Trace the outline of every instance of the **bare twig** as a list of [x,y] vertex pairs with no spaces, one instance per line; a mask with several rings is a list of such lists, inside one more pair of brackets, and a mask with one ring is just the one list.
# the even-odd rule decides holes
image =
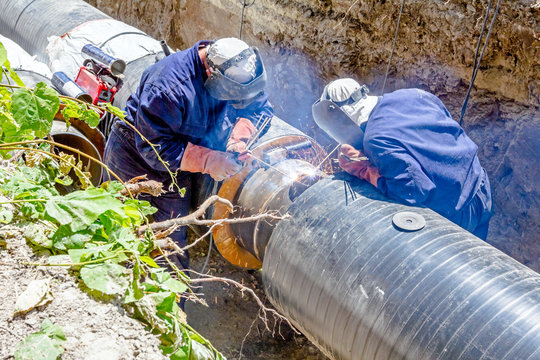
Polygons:
[[131,181],[126,183],[126,187],[119,192],[126,197],[130,191],[133,195],[137,195],[142,193],[149,194],[153,196],[160,196],[163,192],[163,184],[157,181],[153,180],[149,180],[138,182],[132,182]]
[[191,279],[190,283],[218,282],[227,283],[225,284],[233,285],[239,289],[242,293],[246,292],[250,294],[254,299],[261,310],[258,317],[264,324],[266,329],[270,332],[272,332],[268,324],[268,314],[272,315],[275,320],[280,320],[288,324],[293,331],[297,334],[300,334],[288,319],[275,310],[264,305],[262,301],[257,295],[254,290],[238,282],[231,279],[220,277],[216,277],[209,275],[199,273],[190,269],[185,270],[204,278],[195,278]]

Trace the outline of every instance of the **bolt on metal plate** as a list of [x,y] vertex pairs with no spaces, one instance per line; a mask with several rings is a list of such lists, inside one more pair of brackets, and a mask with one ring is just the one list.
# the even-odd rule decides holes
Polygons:
[[404,211],[395,214],[392,219],[394,226],[403,231],[416,231],[420,230],[425,227],[426,223],[425,218],[421,215],[417,213],[409,211]]

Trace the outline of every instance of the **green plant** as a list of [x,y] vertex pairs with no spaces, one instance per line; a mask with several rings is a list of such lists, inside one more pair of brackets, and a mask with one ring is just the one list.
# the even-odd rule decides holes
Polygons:
[[[32,240],[33,244],[50,251],[48,266],[68,266],[77,271],[81,280],[93,295],[119,299],[155,333],[161,336],[163,352],[176,360],[223,359],[222,355],[205,339],[192,329],[185,321],[185,316],[177,305],[183,292],[189,292],[189,278],[173,266],[176,278],[155,263],[151,256],[152,251],[157,250],[152,232],[148,231],[141,237],[136,236],[135,229],[148,222],[147,216],[157,211],[146,201],[142,201],[121,194],[125,184],[116,181],[104,183],[101,187],[93,187],[79,162],[72,156],[57,151],[63,145],[43,139],[50,131],[52,122],[60,107],[60,101],[64,104],[62,112],[65,119],[77,117],[94,127],[98,125],[100,112],[107,111],[123,118],[123,112],[109,104],[104,107],[98,107],[60,96],[44,83],[38,83],[34,89],[26,88],[11,68],[4,47],[0,44],[0,81],[4,77],[8,84],[0,85],[0,156],[11,161],[13,166],[0,168],[0,192],[11,199],[0,204],[10,203],[15,206],[15,211],[3,206],[0,212],[0,222],[37,221],[48,224],[47,233]],[[56,189],[57,184],[69,185],[72,181],[68,175],[72,169],[81,180],[84,188],[61,196]],[[68,254],[71,261],[67,263],[59,261],[61,254]],[[24,151],[25,157],[13,157],[13,151]]]

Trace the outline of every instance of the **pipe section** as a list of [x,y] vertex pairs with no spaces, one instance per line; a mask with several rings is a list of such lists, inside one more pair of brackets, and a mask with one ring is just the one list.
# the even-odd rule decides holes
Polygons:
[[[291,219],[279,222],[272,234],[263,262],[263,278],[265,291],[271,302],[331,359],[408,359],[412,360],[505,359],[538,359],[540,345],[540,275],[502,253],[429,209],[409,207],[391,202],[368,184],[357,179],[336,177],[323,179],[304,192],[289,208]],[[393,225],[402,211],[413,212],[425,219],[426,225],[418,231],[405,231]]]
[[85,22],[100,19],[106,19],[111,18],[83,1],[64,0],[60,2],[56,0],[2,0],[0,4],[0,33],[16,42],[29,53],[36,56],[38,60],[45,62],[49,60],[45,51],[48,44],[48,37],[54,35],[59,36]]

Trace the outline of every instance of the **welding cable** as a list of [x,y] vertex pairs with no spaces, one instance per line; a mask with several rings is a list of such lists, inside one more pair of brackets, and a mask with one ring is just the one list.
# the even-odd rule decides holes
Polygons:
[[384,91],[386,82],[390,67],[391,62],[395,48],[401,19],[401,14],[402,16],[405,0],[402,0],[396,28],[393,44],[390,56],[388,62],[384,79],[381,91],[381,97],[384,93]]
[[[214,241],[213,240],[213,232],[209,234],[209,245],[207,255],[204,263],[202,267],[199,272],[199,273],[204,274],[204,272],[209,262],[210,256]],[[213,187],[211,192],[211,196],[216,195],[217,195],[218,191],[218,186],[219,182],[218,181],[214,181],[213,183]],[[211,205],[213,206],[209,209],[211,212],[211,214],[209,214],[209,218],[213,218],[214,213],[215,205]]]
[[242,32],[243,28],[244,16],[245,9],[250,7],[253,6],[256,0],[252,0],[251,3],[248,4],[248,0],[239,0],[239,2],[242,7],[241,18],[239,34],[239,39],[242,39]]
[[482,51],[477,61],[478,52],[485,28],[486,23],[488,18],[491,6],[492,0],[490,0],[487,8],[482,29],[480,33],[476,50],[475,55],[473,66],[473,71],[471,79],[467,93],[462,106],[460,118],[459,123],[461,127],[468,102],[471,90],[475,80],[477,73],[479,69],[481,60],[485,51],[494,23],[497,16],[498,12],[501,2],[501,0],[498,1],[497,6],[494,12],[486,37]]

